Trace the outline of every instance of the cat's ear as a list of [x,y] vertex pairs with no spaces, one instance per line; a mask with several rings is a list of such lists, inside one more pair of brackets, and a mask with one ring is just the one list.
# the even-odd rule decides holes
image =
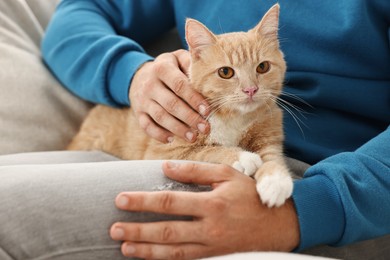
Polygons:
[[216,36],[204,25],[200,22],[196,20],[192,19],[187,19],[186,22],[185,28],[186,40],[189,47],[190,51],[196,51],[201,49],[201,48],[206,46],[215,44],[216,40]]
[[278,34],[279,18],[280,8],[279,4],[275,4],[275,5],[271,7],[263,17],[259,23],[254,28],[249,31],[251,31],[266,37],[272,38],[276,40],[277,40]]

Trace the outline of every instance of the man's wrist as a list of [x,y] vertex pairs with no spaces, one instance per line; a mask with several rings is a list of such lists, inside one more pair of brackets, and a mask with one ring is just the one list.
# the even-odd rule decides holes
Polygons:
[[299,246],[300,238],[300,234],[299,223],[297,214],[294,203],[292,199],[288,199],[285,204],[281,207],[279,209],[278,219],[280,224],[279,226],[280,228],[279,233],[278,231],[280,241],[279,245],[280,245],[279,251],[284,251],[289,252],[295,250]]

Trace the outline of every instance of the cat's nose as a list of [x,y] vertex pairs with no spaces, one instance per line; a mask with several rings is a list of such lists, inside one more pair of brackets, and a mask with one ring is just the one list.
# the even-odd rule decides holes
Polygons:
[[258,91],[258,87],[256,86],[249,86],[251,87],[247,87],[242,90],[242,91],[250,97],[253,97],[256,93]]

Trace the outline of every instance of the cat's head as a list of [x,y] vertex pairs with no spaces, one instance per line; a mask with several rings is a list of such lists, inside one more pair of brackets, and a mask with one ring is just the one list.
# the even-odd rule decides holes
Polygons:
[[264,16],[260,22],[252,29],[247,32],[237,32],[215,35],[204,24],[189,18],[186,23],[186,38],[191,55],[190,79],[194,88],[206,97],[210,104],[212,110],[216,110],[222,113],[248,113],[275,103],[276,97],[280,95],[286,69],[286,64],[279,48],[278,33],[279,5],[274,5]]

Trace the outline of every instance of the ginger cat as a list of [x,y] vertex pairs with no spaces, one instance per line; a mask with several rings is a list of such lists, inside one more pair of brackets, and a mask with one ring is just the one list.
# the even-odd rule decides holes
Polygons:
[[130,108],[116,109],[99,105],[92,110],[84,122],[79,132],[67,149],[74,150],[101,150],[121,158],[130,160],[151,159],[177,159],[201,161],[227,164],[249,176],[254,176],[257,182],[257,190],[263,203],[270,207],[282,205],[292,193],[293,185],[292,179],[283,157],[282,144],[284,139],[282,123],[282,111],[277,104],[278,97],[281,93],[286,67],[283,55],[279,48],[278,33],[279,5],[274,5],[264,16],[257,26],[247,32],[238,32],[215,35],[199,22],[192,19],[186,20],[186,37],[191,55],[190,80],[193,87],[207,99],[211,107],[211,113],[208,119],[212,130],[208,136],[200,134],[195,143],[189,143],[176,137],[172,143],[164,144],[148,137],[140,127]]

